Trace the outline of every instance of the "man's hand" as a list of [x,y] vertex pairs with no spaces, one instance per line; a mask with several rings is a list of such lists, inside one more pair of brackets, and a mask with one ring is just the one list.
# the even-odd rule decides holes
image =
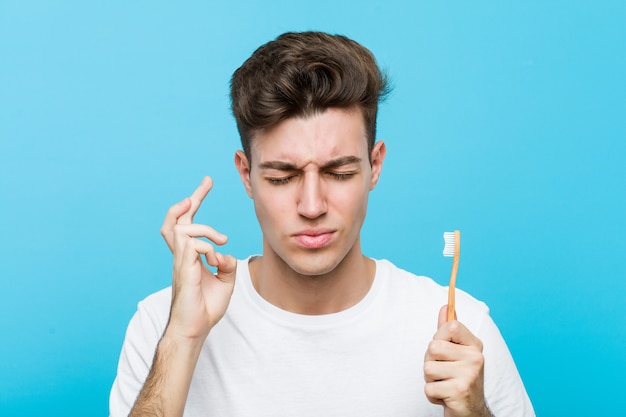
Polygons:
[[424,360],[425,394],[432,403],[443,405],[445,417],[474,417],[492,416],[485,402],[483,384],[484,358],[482,354],[482,342],[457,320],[446,321],[447,306],[443,306],[439,313],[438,329],[427,349]]
[[[203,238],[218,245],[224,245],[228,238],[208,226],[193,223],[193,218],[200,205],[212,187],[212,180],[206,176],[200,185],[190,197],[173,206],[168,210],[161,232],[174,256],[174,266],[172,288],[172,303],[169,321],[157,348],[152,366],[142,389],[129,416],[182,416],[192,377],[202,346],[210,330],[224,315],[234,288],[236,261],[233,257],[216,253],[212,244],[199,238]],[[217,269],[214,274],[204,263],[202,257],[211,266]]]
[[[236,261],[233,257],[215,252],[213,244],[198,238],[205,238],[218,246],[227,243],[227,237],[208,226],[193,223],[193,218],[212,186],[212,179],[206,176],[192,195],[169,209],[160,232],[174,255],[174,265],[172,289],[172,307],[165,335],[192,339],[204,340],[213,326],[221,319],[225,312],[233,292],[236,268]],[[214,274],[202,260],[203,256],[207,264],[217,269]]]

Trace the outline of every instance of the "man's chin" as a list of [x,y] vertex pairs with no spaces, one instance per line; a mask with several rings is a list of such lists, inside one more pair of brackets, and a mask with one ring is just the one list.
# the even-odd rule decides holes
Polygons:
[[342,259],[334,259],[327,256],[312,256],[311,253],[303,256],[290,259],[283,259],[289,268],[299,275],[312,278],[321,277],[332,273],[340,263]]

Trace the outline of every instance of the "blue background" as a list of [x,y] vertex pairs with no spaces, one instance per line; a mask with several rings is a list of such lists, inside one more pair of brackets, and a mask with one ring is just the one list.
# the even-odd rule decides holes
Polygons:
[[459,228],[464,235],[458,285],[488,303],[512,351],[539,416],[613,415],[622,411],[626,350],[626,276],[623,263],[626,246],[626,7],[623,1],[314,1],[36,1],[0,0],[0,416],[100,416],[108,414],[108,397],[125,328],[141,297],[170,284],[171,258],[157,231],[167,208],[190,193],[204,175],[213,175],[216,186],[196,219],[230,235],[227,251],[238,257],[260,252],[260,235],[251,204],[239,182],[232,160],[239,143],[227,96],[230,74],[261,44],[285,31],[313,29],[345,34],[368,46],[390,74],[396,88],[379,113],[379,138],[385,140],[389,151],[381,182],[372,195],[363,237],[365,252],[446,284],[451,260],[441,256],[443,231]]

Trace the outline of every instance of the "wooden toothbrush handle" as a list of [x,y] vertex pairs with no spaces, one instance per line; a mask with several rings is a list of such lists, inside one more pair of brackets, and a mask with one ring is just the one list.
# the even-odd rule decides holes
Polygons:
[[456,279],[458,268],[460,253],[460,231],[455,229],[454,234],[454,254],[452,268],[449,285],[448,298],[447,321],[454,320],[455,318],[455,297]]

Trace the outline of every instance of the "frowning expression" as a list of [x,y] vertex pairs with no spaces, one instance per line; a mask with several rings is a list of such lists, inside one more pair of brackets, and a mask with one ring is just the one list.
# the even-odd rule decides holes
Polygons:
[[263,232],[263,256],[302,275],[319,275],[329,273],[348,257],[361,256],[360,232],[366,213],[369,192],[375,187],[380,174],[385,153],[384,143],[378,142],[369,156],[363,118],[360,110],[332,109],[304,118],[291,118],[257,134],[252,141],[250,162],[242,152],[236,154],[236,164],[248,193],[253,199],[257,217]]

